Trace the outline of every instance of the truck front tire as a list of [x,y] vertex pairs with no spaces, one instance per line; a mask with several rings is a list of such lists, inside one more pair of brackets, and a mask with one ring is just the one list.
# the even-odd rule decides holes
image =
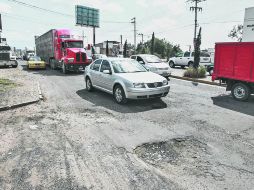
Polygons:
[[62,66],[62,70],[63,74],[66,74],[67,72],[65,63],[63,61]]
[[234,98],[235,99],[239,101],[247,101],[249,99],[250,95],[250,90],[249,86],[243,83],[237,83],[235,84],[234,84],[231,90],[232,95]]
[[50,62],[50,67],[53,71],[54,69],[55,71],[56,67],[55,63],[53,59],[50,59],[49,64]]

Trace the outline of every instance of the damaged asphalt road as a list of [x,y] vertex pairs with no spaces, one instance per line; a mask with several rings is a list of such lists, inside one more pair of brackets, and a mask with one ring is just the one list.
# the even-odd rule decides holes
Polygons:
[[44,101],[37,104],[0,113],[0,189],[62,189],[145,189],[249,189],[253,189],[254,183],[254,97],[248,102],[240,103],[233,100],[223,88],[206,85],[199,85],[188,82],[172,79],[171,83],[171,91],[167,97],[160,100],[138,101],[131,101],[126,105],[117,105],[110,95],[97,91],[89,93],[84,89],[85,85],[82,74],[70,74],[66,76],[57,71],[46,70],[36,71],[27,71],[22,71],[41,84]]

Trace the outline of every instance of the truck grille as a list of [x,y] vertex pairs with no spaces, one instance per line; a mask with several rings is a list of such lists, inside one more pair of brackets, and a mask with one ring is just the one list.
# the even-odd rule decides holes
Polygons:
[[76,62],[82,62],[80,61],[85,62],[86,60],[86,54],[82,52],[83,53],[76,53]]
[[80,62],[80,53],[76,53],[76,61],[79,62]]
[[162,87],[163,85],[163,83],[161,82],[158,82],[154,83],[147,83],[148,88],[153,88]]
[[81,53],[81,57],[83,63],[84,62],[86,61],[86,54],[85,53]]
[[10,59],[10,53],[9,52],[7,53],[0,53],[0,60],[2,60],[9,61]]

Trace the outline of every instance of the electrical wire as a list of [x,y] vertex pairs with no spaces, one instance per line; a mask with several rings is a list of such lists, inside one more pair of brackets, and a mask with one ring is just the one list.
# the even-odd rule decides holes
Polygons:
[[[42,10],[40,11],[45,11],[51,13],[60,15],[68,17],[73,18],[76,16],[74,15],[68,14],[60,12],[57,11],[44,8],[34,5],[20,1],[16,0],[8,0],[8,1],[16,3],[20,5],[35,9]],[[106,23],[110,23],[119,24],[130,23],[132,22],[122,21],[109,21],[105,20],[107,21],[102,20],[102,21],[99,22]]]

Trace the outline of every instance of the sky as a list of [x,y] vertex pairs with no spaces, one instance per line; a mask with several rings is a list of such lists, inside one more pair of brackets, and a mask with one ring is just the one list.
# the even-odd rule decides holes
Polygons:
[[[194,31],[194,13],[190,11],[190,6],[194,5],[186,0],[42,0],[17,0],[19,1],[37,6],[46,9],[63,13],[62,15],[36,9],[24,6],[11,0],[0,0],[0,12],[2,16],[3,30],[2,36],[7,38],[7,41],[10,46],[23,49],[26,47],[30,49],[34,47],[34,36],[43,34],[51,29],[66,28],[70,29],[81,36],[84,30],[85,37],[85,43],[92,43],[92,28],[75,26],[75,5],[83,5],[100,9],[100,28],[96,28],[96,43],[108,40],[120,41],[120,35],[123,35],[123,40],[134,44],[134,26],[130,23],[132,18],[136,16],[137,24],[137,33],[144,33],[144,41],[149,40],[154,32],[157,38],[164,38],[168,41],[174,44],[179,44],[183,50],[187,50],[193,41]],[[216,42],[221,42],[234,41],[228,37],[228,34],[235,24],[243,24],[244,20],[244,10],[248,7],[254,7],[254,0],[207,0],[198,4],[204,10],[198,14],[199,27],[202,27],[202,49],[213,48]],[[141,36],[137,36],[137,42],[141,42]]]

